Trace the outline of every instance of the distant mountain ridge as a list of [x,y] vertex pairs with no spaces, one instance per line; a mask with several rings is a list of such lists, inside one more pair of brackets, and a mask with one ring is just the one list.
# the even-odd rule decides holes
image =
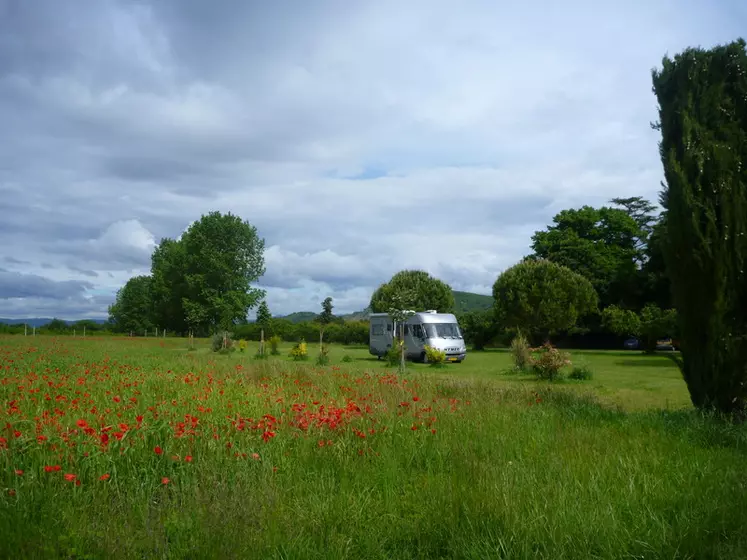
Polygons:
[[[492,296],[460,291],[453,291],[455,302],[455,314],[459,315],[465,313],[473,311],[482,311],[492,308],[494,300]],[[318,313],[307,311],[301,311],[278,317],[289,320],[293,323],[299,323],[308,321],[312,321],[317,317]],[[347,314],[341,315],[342,318],[347,321],[367,320],[370,312],[368,308],[363,310]]]
[[[51,318],[22,318],[18,319],[0,318],[0,323],[8,325],[21,325],[25,324],[31,327],[41,327],[50,323],[55,319]],[[62,320],[69,325],[72,325],[80,321],[91,321],[98,324],[102,324],[106,323],[106,319],[80,319],[76,320]]]

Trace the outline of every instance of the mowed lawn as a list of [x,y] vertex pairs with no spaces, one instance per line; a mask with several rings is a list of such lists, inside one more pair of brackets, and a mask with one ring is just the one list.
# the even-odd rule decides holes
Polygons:
[[537,383],[528,375],[509,374],[510,356],[503,350],[469,354],[467,361],[438,369],[410,363],[404,376],[368,355],[367,349],[333,346],[328,367],[313,366],[316,349],[310,344],[308,363],[293,363],[286,355],[261,361],[253,359],[256,343],[242,353],[223,355],[210,352],[206,340],[189,352],[185,340],[52,337],[0,337],[0,557],[18,558],[747,558],[747,429],[694,413],[678,371],[665,356],[646,356],[633,352],[573,352],[572,360],[594,371],[592,380]]

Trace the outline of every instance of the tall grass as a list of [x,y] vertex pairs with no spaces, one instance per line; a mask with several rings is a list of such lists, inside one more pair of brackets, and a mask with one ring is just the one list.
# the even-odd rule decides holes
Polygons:
[[[339,365],[325,368],[279,360],[237,363],[234,356],[208,356],[145,343],[40,342],[37,349],[6,339],[0,340],[0,397],[7,449],[1,450],[0,556],[18,558],[46,557],[333,558],[738,558],[747,556],[745,473],[747,445],[746,429],[688,412],[627,412],[600,405],[594,395],[557,387],[537,389],[415,373],[402,377]],[[101,428],[128,423],[124,437],[100,446]],[[96,427],[96,437],[81,432],[77,420]],[[43,466],[60,464],[60,472],[46,473]],[[338,419],[336,426],[317,422],[318,418]],[[81,485],[65,480],[64,473],[75,474]]]

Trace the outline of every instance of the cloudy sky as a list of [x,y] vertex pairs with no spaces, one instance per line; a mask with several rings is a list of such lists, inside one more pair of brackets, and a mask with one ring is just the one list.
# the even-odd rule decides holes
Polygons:
[[365,308],[373,289],[403,267],[425,269],[459,289],[487,293],[498,274],[528,253],[531,233],[545,226],[559,209],[585,204],[602,205],[612,197],[642,195],[656,201],[662,176],[655,133],[648,124],[657,118],[650,73],[663,56],[693,45],[709,46],[733,40],[747,29],[747,4],[741,0],[588,0],[505,2],[494,0],[249,1],[235,0],[0,0],[0,317],[56,316],[66,318],[103,317],[118,288],[131,276],[148,272],[150,251],[160,238],[178,236],[190,223],[211,210],[232,211],[253,223],[266,241],[266,274],[261,280],[274,314],[317,309],[324,296],[333,295],[338,313]]

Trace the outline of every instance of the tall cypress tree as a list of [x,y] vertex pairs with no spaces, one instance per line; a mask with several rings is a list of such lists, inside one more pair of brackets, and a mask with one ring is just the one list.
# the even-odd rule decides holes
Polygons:
[[662,250],[671,281],[673,302],[677,309],[680,325],[682,359],[679,363],[695,407],[716,409],[725,412],[745,412],[747,408],[747,277],[745,273],[747,254],[747,54],[744,40],[740,40],[710,49],[690,48],[670,59],[664,57],[662,69],[653,71],[653,88],[659,104],[659,121],[656,126],[662,132],[659,149],[666,180],[660,199],[665,209],[665,234],[662,240]]

